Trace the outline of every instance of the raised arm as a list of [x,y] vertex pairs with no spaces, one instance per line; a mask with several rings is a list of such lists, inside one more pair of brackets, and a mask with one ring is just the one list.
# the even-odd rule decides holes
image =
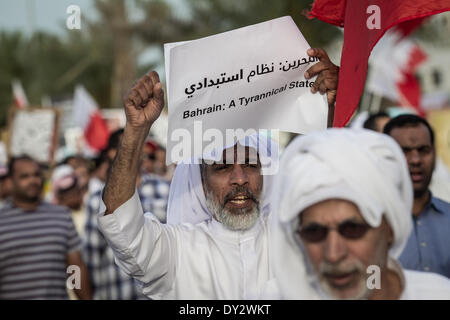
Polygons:
[[305,73],[305,78],[308,79],[318,75],[311,89],[312,93],[320,92],[322,94],[327,94],[328,110],[328,118],[327,127],[332,127],[334,116],[334,109],[336,98],[338,84],[339,72],[339,67],[333,64],[324,50],[319,48],[312,48],[307,51],[308,56],[319,58],[319,62],[310,67]]
[[106,208],[105,215],[111,214],[120,206],[133,196],[139,169],[139,161],[142,148],[151,126],[159,116],[164,106],[164,95],[158,74],[153,71],[147,74],[138,81],[128,92],[124,98],[124,105],[126,116],[126,124],[120,146],[117,154],[112,164],[110,172],[107,179],[103,194],[103,198]]

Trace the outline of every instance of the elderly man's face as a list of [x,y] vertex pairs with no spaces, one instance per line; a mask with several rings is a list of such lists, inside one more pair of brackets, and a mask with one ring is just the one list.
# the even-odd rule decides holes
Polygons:
[[[249,148],[245,148],[245,163],[240,165],[237,160],[238,150],[243,151],[244,149],[234,147],[234,164],[220,163],[216,163],[209,165],[205,165],[202,179],[208,208],[216,220],[222,223],[231,230],[245,230],[251,228],[255,223],[259,215],[259,204],[263,181],[261,173],[261,168],[259,160],[253,159],[249,154]],[[226,149],[222,155],[225,158]]]
[[[375,265],[382,270],[386,267],[389,246],[392,241],[392,233],[384,218],[382,224],[376,228],[372,228],[366,224],[358,208],[351,202],[343,200],[334,199],[321,202],[309,207],[303,211],[300,221],[300,235],[307,253],[323,289],[332,296],[339,299],[356,299],[369,298],[371,291],[366,284],[369,275],[366,271],[368,266]],[[323,227],[328,228],[328,233],[324,232]]]

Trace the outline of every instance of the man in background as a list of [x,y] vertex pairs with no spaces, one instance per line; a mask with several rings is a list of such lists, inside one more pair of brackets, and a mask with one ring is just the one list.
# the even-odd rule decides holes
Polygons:
[[51,191],[53,203],[63,206],[66,206],[71,212],[78,234],[82,236],[84,232],[85,216],[83,205],[83,195],[82,188],[79,183],[78,177],[74,169],[69,165],[65,164],[56,167],[53,171],[51,181]]
[[450,278],[450,252],[449,248],[450,240],[450,204],[434,196],[429,188],[436,162],[436,151],[433,130],[426,120],[416,115],[406,114],[391,119],[385,127],[383,132],[394,138],[402,149],[407,160],[409,172],[414,191],[414,204],[411,212],[414,228],[406,247],[400,257],[400,261],[404,267],[409,269],[435,272]]
[[86,267],[82,260],[80,251],[81,243],[69,211],[65,207],[54,205],[41,200],[43,185],[43,180],[39,164],[30,157],[24,156],[11,159],[9,167],[9,173],[12,187],[11,198],[0,211],[0,299],[68,299],[66,287],[66,281],[73,267],[78,278],[74,283],[75,287],[75,293],[79,299],[91,299],[91,290]]
[[363,128],[364,128],[382,133],[383,129],[386,124],[390,119],[389,115],[385,112],[377,112],[379,113],[372,114],[369,116],[363,124]]
[[[137,290],[133,279],[127,275],[115,264],[113,251],[107,243],[103,235],[98,229],[97,216],[99,210],[104,180],[111,164],[116,154],[120,139],[123,133],[122,128],[111,135],[108,143],[108,147],[102,152],[99,170],[101,174],[102,180],[98,185],[98,189],[93,193],[89,197],[86,204],[86,222],[84,226],[84,235],[83,256],[86,262],[91,278],[94,299],[99,300],[126,300],[147,299]],[[136,186],[142,206],[144,212],[152,212],[162,222],[166,222],[166,217],[167,203],[169,191],[169,182],[155,175],[141,172]],[[152,150],[152,148],[148,148],[142,157],[147,157]]]

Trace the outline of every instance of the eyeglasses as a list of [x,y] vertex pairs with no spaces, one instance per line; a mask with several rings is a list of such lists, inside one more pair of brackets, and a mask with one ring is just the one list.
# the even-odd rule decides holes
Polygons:
[[360,238],[364,236],[367,231],[372,227],[364,223],[359,223],[352,221],[344,221],[336,227],[332,228],[328,227],[315,223],[310,224],[304,227],[297,231],[301,238],[307,242],[313,243],[317,243],[322,241],[326,239],[328,234],[329,230],[337,230],[340,235],[347,239],[355,240]]

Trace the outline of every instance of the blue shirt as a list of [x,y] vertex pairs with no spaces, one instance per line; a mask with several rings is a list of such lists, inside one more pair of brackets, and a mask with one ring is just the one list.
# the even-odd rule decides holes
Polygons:
[[[100,202],[102,194],[102,189],[92,194],[89,199],[86,208],[86,221],[82,254],[89,273],[95,301],[96,300],[125,300],[146,299],[137,288],[133,279],[124,273],[114,261],[114,253],[107,243],[103,235],[98,228],[97,218],[100,208]],[[169,182],[155,176],[143,176],[139,186],[138,191],[144,211],[158,214],[158,217],[165,216],[169,191]]]
[[166,223],[166,213],[167,209],[170,186],[170,182],[156,175],[152,174],[146,174],[142,176],[142,177],[138,191],[139,197],[141,201],[144,212],[150,212],[157,217],[158,220],[163,223]]
[[405,269],[434,272],[450,278],[450,204],[431,195],[431,200],[417,218],[413,217],[413,230],[409,238],[406,246],[401,255],[399,260]]

